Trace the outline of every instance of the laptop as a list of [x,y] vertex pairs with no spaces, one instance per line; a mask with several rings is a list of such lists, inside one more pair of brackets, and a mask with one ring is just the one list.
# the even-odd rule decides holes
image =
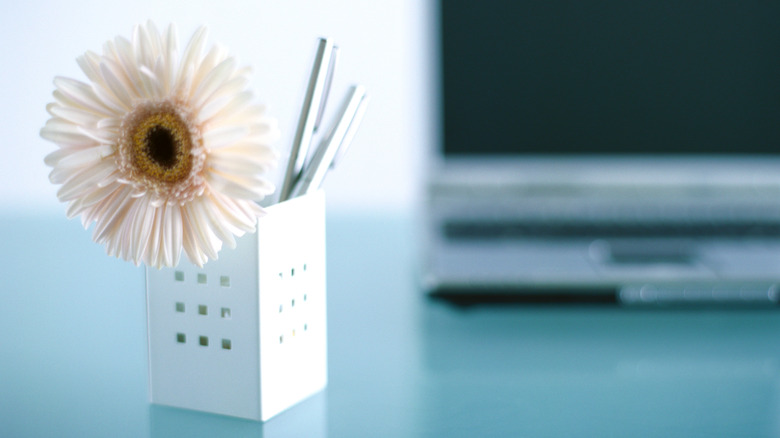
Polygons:
[[438,4],[441,144],[434,158],[428,186],[424,282],[427,293],[455,301],[552,301],[617,302],[629,305],[706,304],[777,304],[780,275],[780,2],[695,0],[591,1],[447,0]]

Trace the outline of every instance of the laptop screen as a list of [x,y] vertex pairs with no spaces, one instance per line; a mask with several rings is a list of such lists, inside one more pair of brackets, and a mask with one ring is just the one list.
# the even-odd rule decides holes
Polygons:
[[780,2],[747,0],[657,0],[637,1],[615,0],[489,0],[478,2],[466,0],[440,0],[441,7],[444,153],[448,155],[530,155],[745,154],[775,154],[780,152]]

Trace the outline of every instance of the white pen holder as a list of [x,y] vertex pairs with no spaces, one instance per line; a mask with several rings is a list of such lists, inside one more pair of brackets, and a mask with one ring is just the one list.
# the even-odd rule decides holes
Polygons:
[[176,268],[146,269],[150,401],[154,403],[264,421],[325,387],[327,380],[326,279],[325,250],[325,194],[320,191],[267,207],[267,215],[259,219],[256,232],[239,238],[235,249],[223,248],[218,257],[200,268],[184,260]]

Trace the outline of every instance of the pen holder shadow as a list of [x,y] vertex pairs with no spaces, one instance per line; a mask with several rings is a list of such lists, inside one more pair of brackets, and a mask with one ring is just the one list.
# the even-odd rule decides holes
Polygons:
[[184,260],[176,268],[146,269],[150,401],[154,403],[264,421],[324,388],[327,382],[326,280],[325,249],[325,199],[322,190],[267,207],[267,214],[258,220],[257,232],[239,237],[235,249],[223,248],[217,260],[208,261],[202,269]]

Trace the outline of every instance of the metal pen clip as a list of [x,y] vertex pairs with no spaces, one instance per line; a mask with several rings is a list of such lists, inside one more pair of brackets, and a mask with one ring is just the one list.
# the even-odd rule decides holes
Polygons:
[[358,129],[369,100],[364,87],[358,85],[352,87],[336,123],[318,147],[311,160],[306,166],[291,193],[291,197],[304,195],[318,189],[329,169],[333,167],[345,153]]
[[289,199],[292,190],[300,176],[306,160],[313,135],[321,120],[335,68],[336,57],[334,51],[335,47],[329,39],[320,39],[317,50],[298,125],[290,154],[288,165],[280,193],[279,202]]

